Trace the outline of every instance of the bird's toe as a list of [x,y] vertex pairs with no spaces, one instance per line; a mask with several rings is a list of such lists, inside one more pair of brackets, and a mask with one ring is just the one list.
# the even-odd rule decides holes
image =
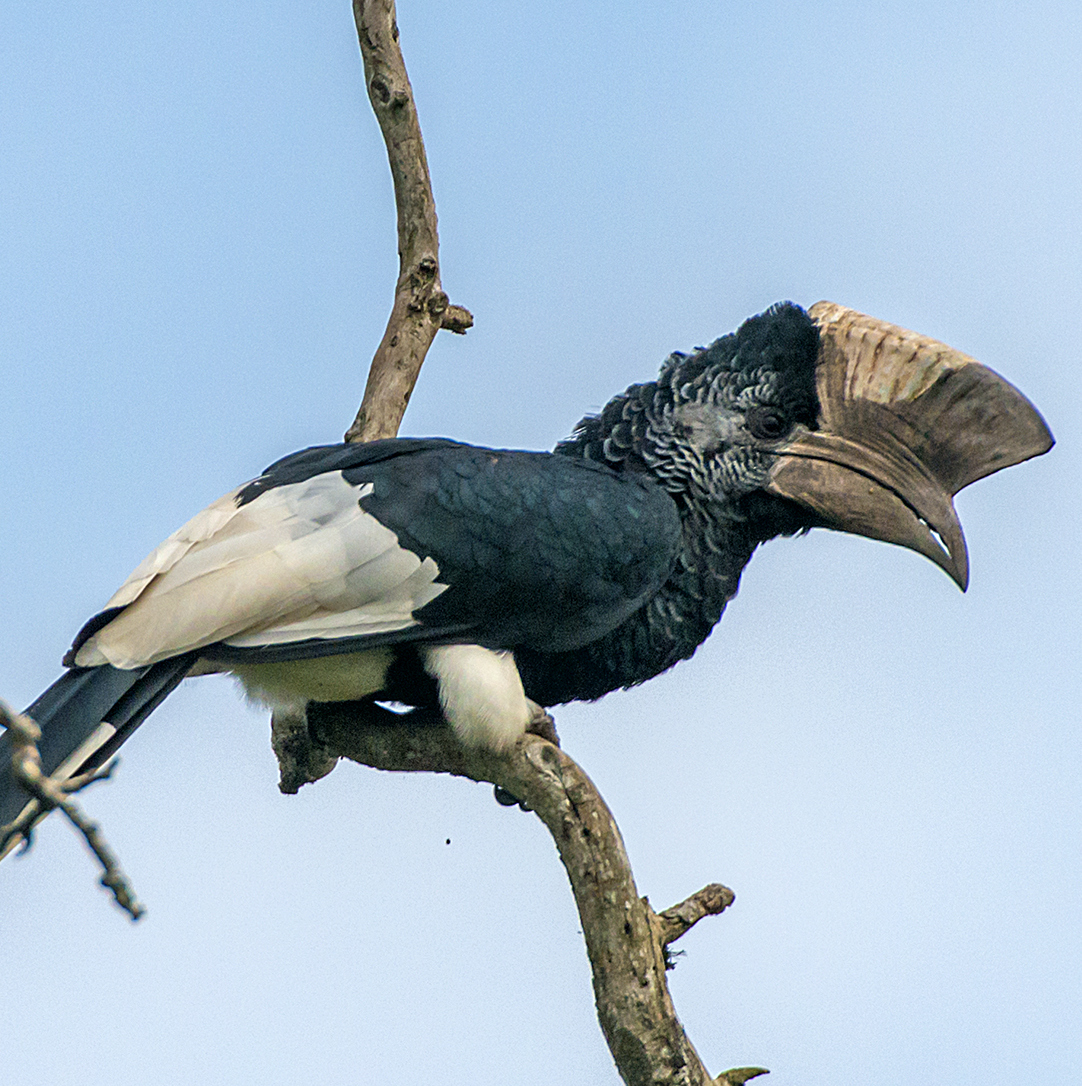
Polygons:
[[537,735],[560,747],[560,741],[556,730],[554,718],[541,706],[528,700],[531,716],[526,728],[527,733]]

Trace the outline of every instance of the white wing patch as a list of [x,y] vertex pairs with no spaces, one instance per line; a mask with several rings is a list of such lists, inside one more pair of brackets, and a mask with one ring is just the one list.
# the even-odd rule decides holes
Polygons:
[[338,638],[397,631],[417,624],[411,614],[447,588],[437,582],[438,566],[432,558],[421,558],[400,545],[396,534],[358,506],[359,499],[371,492],[371,484],[360,487],[349,484],[340,472],[331,472],[297,483],[269,489],[238,509],[235,491],[216,501],[163,543],[136,570],[106,606],[126,608],[81,647],[75,662],[84,667],[107,662],[122,668],[137,667],[221,641],[239,647],[257,647],[313,638]]
[[222,530],[237,513],[236,496],[241,488],[237,488],[208,506],[165,540],[146,557],[108,601],[104,609],[125,606],[133,602],[156,576],[171,569],[195,544],[211,538],[214,534]]

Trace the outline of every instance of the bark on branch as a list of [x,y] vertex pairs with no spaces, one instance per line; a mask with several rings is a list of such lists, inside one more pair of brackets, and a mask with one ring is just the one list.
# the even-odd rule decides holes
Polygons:
[[695,924],[705,916],[718,915],[732,904],[735,899],[733,891],[721,884],[713,883],[706,886],[683,902],[664,911],[657,916],[659,938],[663,946],[667,946],[681,937]]
[[372,362],[360,410],[345,436],[345,441],[367,441],[396,435],[427,350],[440,327],[462,334],[474,323],[471,314],[462,307],[451,305],[441,286],[436,213],[425,151],[411,88],[399,45],[394,0],[355,0],[353,5],[369,98],[384,137],[393,180],[397,213],[399,272],[392,311],[387,328]]

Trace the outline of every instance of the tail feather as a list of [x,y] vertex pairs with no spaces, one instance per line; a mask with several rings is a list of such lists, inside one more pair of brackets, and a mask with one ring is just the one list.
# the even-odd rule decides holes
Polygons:
[[[146,667],[124,671],[107,665],[89,668],[74,668],[66,672],[25,710],[42,729],[38,746],[44,772],[68,778],[103,765],[142,722],[188,673],[194,661],[194,654],[186,654]],[[11,745],[7,734],[0,734],[0,827],[11,822],[32,802],[13,776],[10,759]]]
[[[92,734],[99,724],[110,716],[110,711],[118,702],[142,677],[149,668],[125,671],[108,666],[68,670],[24,711],[43,729],[38,745],[44,771],[50,775]],[[7,807],[0,807],[0,817],[6,821]]]

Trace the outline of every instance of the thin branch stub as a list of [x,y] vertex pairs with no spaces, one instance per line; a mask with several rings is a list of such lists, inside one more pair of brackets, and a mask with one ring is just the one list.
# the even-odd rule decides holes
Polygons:
[[706,886],[679,904],[663,911],[657,915],[660,943],[665,947],[680,938],[700,920],[707,916],[718,915],[734,903],[735,895],[732,890],[722,884],[714,883]]
[[456,334],[464,335],[474,322],[472,314],[466,308],[453,304],[449,304],[443,314],[441,324],[442,328]]
[[731,1069],[723,1073],[715,1081],[717,1086],[741,1086],[748,1081],[756,1077],[771,1073],[767,1069],[755,1067],[744,1067]]

